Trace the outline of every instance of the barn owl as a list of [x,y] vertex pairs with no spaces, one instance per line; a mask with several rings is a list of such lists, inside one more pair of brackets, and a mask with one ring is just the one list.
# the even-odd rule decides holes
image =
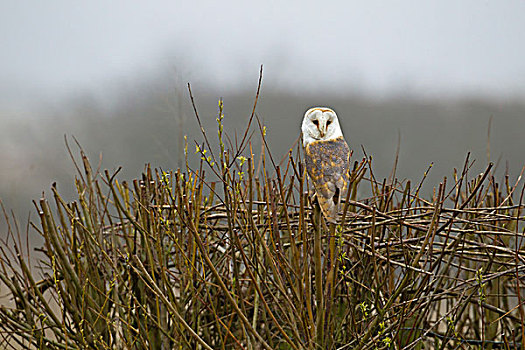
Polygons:
[[302,125],[302,133],[307,173],[312,181],[321,210],[328,222],[336,223],[340,207],[341,199],[348,188],[349,180],[350,150],[343,136],[336,113],[332,109],[324,107],[315,107],[310,109],[305,113]]

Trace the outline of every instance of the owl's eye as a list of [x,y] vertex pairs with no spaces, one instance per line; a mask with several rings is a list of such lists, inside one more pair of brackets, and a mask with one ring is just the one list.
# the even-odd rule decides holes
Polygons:
[[331,119],[330,121],[329,119],[326,124],[328,126],[332,123]]
[[319,126],[319,123],[317,119],[314,119],[313,121],[314,125]]

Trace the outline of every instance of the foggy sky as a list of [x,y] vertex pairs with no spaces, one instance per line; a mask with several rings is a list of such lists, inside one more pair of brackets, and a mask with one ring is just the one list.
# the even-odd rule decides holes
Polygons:
[[524,54],[525,32],[525,1],[441,0],[437,1],[334,1],[321,3],[314,1],[273,1],[257,2],[235,1],[104,1],[74,2],[63,0],[41,2],[5,1],[0,2],[0,108],[7,109],[30,104],[40,99],[60,99],[78,91],[85,91],[103,96],[110,87],[135,82],[143,76],[153,76],[165,68],[184,81],[209,86],[218,90],[253,87],[256,83],[260,63],[265,65],[265,88],[277,88],[295,91],[331,91],[335,93],[356,92],[373,95],[408,94],[419,96],[481,95],[503,99],[525,97],[525,63]]

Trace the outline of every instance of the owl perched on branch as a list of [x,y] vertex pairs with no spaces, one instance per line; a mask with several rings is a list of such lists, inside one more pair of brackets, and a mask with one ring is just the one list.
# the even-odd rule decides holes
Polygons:
[[332,109],[324,107],[315,107],[310,109],[305,113],[302,125],[302,134],[307,172],[313,184],[322,213],[328,222],[337,223],[337,217],[340,210],[341,200],[346,194],[349,182],[350,150],[343,136],[336,113]]

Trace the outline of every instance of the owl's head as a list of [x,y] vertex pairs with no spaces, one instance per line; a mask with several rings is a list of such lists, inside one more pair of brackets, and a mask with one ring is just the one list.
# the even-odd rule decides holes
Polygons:
[[302,125],[303,142],[303,146],[305,146],[311,142],[319,140],[328,140],[343,136],[336,113],[332,109],[325,107],[315,107],[310,109],[305,113]]

